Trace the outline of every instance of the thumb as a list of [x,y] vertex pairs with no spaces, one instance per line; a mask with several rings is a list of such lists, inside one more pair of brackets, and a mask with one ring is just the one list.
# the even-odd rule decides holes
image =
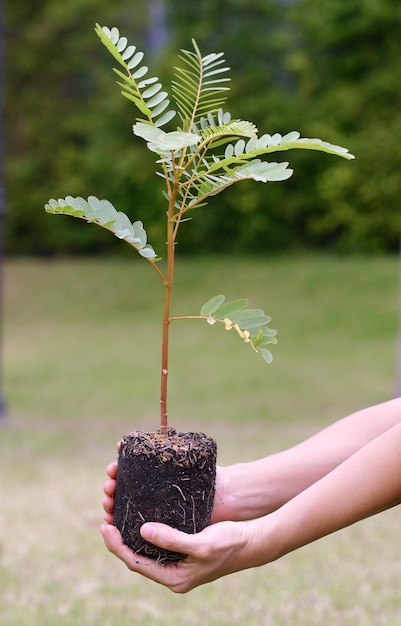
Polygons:
[[180,552],[185,554],[189,554],[193,548],[194,535],[190,535],[162,523],[148,522],[143,524],[140,530],[141,535],[145,540],[166,550]]

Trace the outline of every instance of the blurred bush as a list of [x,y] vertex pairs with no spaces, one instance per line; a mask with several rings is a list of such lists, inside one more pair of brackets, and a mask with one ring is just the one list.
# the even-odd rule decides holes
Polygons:
[[223,50],[231,68],[232,84],[226,108],[236,117],[256,122],[260,133],[299,130],[303,136],[315,136],[348,147],[358,158],[352,163],[313,153],[284,153],[296,170],[292,179],[285,183],[256,184],[246,183],[213,200],[183,229],[180,252],[198,247],[201,252],[272,252],[310,247],[349,252],[393,251],[398,249],[401,184],[401,96],[399,86],[401,82],[401,6],[391,0],[293,0],[199,0],[195,3],[183,3],[176,0],[122,0],[112,3],[101,0],[34,0],[6,3],[6,180],[8,200],[7,251],[11,254],[125,253],[112,236],[73,220],[48,219],[42,205],[51,197],[94,194],[107,198],[133,218],[144,220],[154,247],[164,244],[164,207],[153,158],[131,134],[136,113],[134,107],[119,95],[108,56],[92,30],[95,22],[116,27],[147,54],[147,61],[167,86],[179,48],[190,48],[193,36],[204,53]]

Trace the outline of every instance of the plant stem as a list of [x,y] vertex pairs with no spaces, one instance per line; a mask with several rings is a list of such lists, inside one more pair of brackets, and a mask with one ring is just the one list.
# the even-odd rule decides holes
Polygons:
[[160,399],[161,421],[161,431],[166,432],[168,428],[167,395],[168,377],[169,339],[171,302],[175,260],[175,241],[176,231],[174,217],[174,206],[178,188],[177,184],[171,193],[169,203],[167,221],[167,268],[166,279],[164,283],[165,287],[162,330],[161,353],[161,382]]

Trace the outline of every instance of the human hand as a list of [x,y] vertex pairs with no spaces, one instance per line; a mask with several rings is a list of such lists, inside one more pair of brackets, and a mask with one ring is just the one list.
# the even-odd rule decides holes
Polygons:
[[123,544],[121,535],[117,528],[109,524],[104,524],[101,528],[101,532],[108,550],[123,561],[129,569],[165,586],[175,593],[185,593],[200,585],[210,582],[225,575],[259,564],[253,561],[252,555],[249,549],[249,530],[252,523],[242,522],[222,522],[209,526],[199,533],[195,534],[187,534],[160,523],[147,522],[141,528],[141,534],[144,539],[167,550],[182,552],[188,555],[184,560],[173,564],[160,564],[151,559],[135,554],[130,548]]
[[107,524],[114,524],[114,497],[116,486],[116,480],[118,468],[118,464],[116,460],[107,466],[106,471],[108,478],[105,482],[103,488],[104,491],[103,504],[104,513],[103,518]]
[[119,530],[113,525],[114,517],[114,498],[118,468],[116,460],[107,466],[108,479],[104,482],[104,494],[103,503],[105,524],[100,528],[106,546],[112,553],[123,561],[131,571],[137,572],[159,583],[163,584],[176,593],[185,593],[195,587],[246,567],[244,559],[247,543],[246,524],[227,521],[226,517],[229,511],[230,495],[224,491],[224,468],[218,467],[216,477],[216,493],[212,521],[213,525],[194,535],[183,533],[163,524],[150,522],[143,525],[140,532],[144,539],[168,550],[180,551],[188,555],[183,561],[173,564],[158,564],[153,560],[136,554],[124,544]]

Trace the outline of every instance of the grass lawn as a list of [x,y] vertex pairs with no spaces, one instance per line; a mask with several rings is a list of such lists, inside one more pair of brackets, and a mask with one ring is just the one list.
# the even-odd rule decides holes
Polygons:
[[[262,569],[238,573],[180,597],[131,573],[104,549],[99,533],[104,466],[115,457],[114,442],[133,428],[155,429],[158,425],[159,358],[162,288],[145,262],[111,258],[83,260],[16,260],[7,262],[4,279],[5,310],[3,316],[3,389],[8,408],[7,422],[0,426],[0,488],[4,503],[0,518],[0,626],[126,626],[169,625],[328,626],[398,626],[401,617],[399,537],[401,506],[327,538]],[[390,257],[346,258],[307,256],[265,259],[210,258],[179,261],[173,314],[196,314],[207,298],[222,292],[229,298],[249,297],[251,306],[263,308],[273,319],[271,326],[278,329],[279,343],[271,348],[275,359],[269,366],[232,333],[203,322],[176,322],[172,328],[169,411],[171,424],[180,429],[203,429],[218,440],[220,464],[255,458],[296,442],[350,411],[393,397],[395,386],[399,259]]]

